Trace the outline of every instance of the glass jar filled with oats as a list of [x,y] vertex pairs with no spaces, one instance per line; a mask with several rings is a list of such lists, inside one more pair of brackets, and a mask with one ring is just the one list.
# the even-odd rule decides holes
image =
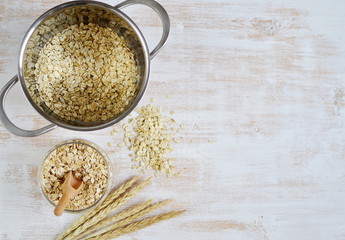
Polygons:
[[62,191],[61,187],[66,177],[68,172],[72,171],[73,175],[79,180],[82,180],[84,184],[78,195],[71,200],[66,208],[66,211],[79,211],[91,208],[103,201],[111,188],[113,173],[111,163],[108,156],[106,154],[100,147],[93,143],[82,139],[72,139],[64,142],[53,147],[45,156],[40,168],[38,176],[42,191],[44,195],[50,203],[56,206],[62,195]]

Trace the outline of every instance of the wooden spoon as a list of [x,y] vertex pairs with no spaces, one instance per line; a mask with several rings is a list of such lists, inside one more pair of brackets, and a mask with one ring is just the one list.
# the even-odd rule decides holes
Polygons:
[[54,211],[55,216],[59,216],[63,213],[71,198],[75,197],[80,191],[83,185],[83,182],[79,180],[74,177],[71,171],[69,172],[68,172],[67,176],[64,182],[61,187],[62,189],[63,194],[59,202]]

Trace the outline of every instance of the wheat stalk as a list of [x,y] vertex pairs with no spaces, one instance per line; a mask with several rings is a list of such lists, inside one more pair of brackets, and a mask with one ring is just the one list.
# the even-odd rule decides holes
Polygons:
[[136,176],[134,176],[123,184],[117,189],[112,192],[104,201],[102,204],[102,205],[103,206],[98,209],[100,210],[107,206],[116,199],[129,188],[138,180],[138,177]]
[[112,238],[116,238],[122,235],[134,232],[144,228],[151,225],[155,223],[175,217],[181,214],[186,211],[182,210],[184,211],[174,211],[163,214],[158,215],[151,217],[146,218],[142,220],[136,221],[123,227],[118,228],[108,232],[97,235],[91,238],[86,238],[86,240],[107,240]]
[[124,210],[110,217],[105,219],[94,225],[90,228],[82,233],[82,234],[78,236],[78,239],[96,230],[106,226],[119,220],[124,219],[146,208],[151,204],[153,200],[148,200],[144,202],[143,202],[132,207]]
[[153,178],[152,177],[142,182],[141,183],[125,192],[113,202],[112,202],[107,206],[99,211],[92,217],[83,222],[82,224],[66,237],[65,236],[64,240],[70,240],[75,239],[75,237],[79,235],[86,230],[99,222],[103,219],[109,214],[114,211],[118,208],[123,204],[125,203],[135,195],[145,188],[145,187],[151,183]]
[[[161,207],[166,205],[172,201],[173,200],[167,200],[152,205],[145,208],[144,209],[137,212],[120,221],[119,221],[114,224],[104,228],[88,236],[87,239],[91,238],[114,229],[125,226],[125,225],[129,224],[135,220],[138,219],[146,214],[155,210]],[[109,222],[105,225],[107,225],[111,222]]]
[[112,202],[116,199],[129,188],[133,185],[133,183],[139,178],[136,176],[134,176],[112,192],[103,202],[102,204],[97,207],[93,210],[83,215],[65,230],[61,235],[57,237],[57,240],[62,240],[66,238],[66,236],[70,234],[85,222],[86,220],[91,218],[97,214],[97,213],[105,208]]

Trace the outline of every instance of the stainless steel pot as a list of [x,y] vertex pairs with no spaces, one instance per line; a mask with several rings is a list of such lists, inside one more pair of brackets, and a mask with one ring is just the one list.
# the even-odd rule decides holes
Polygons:
[[[2,89],[0,95],[0,119],[7,130],[16,135],[24,137],[31,137],[40,135],[49,131],[58,126],[71,130],[86,131],[98,130],[114,124],[126,117],[136,107],[144,93],[148,81],[150,69],[150,60],[155,56],[165,43],[168,37],[170,29],[170,21],[166,11],[162,6],[153,0],[127,0],[115,6],[111,6],[102,2],[90,1],[75,1],[69,2],[56,6],[45,13],[34,22],[25,35],[20,49],[18,69],[18,75],[14,76]],[[85,122],[70,122],[63,119],[56,115],[43,103],[38,103],[32,99],[36,91],[35,89],[28,89],[28,82],[36,80],[27,66],[28,60],[33,62],[37,61],[35,54],[41,49],[49,38],[71,25],[82,23],[95,23],[102,26],[115,28],[118,33],[122,35],[134,53],[139,69],[139,76],[137,92],[135,97],[129,105],[120,113],[107,120],[89,123]],[[28,100],[38,113],[52,123],[52,124],[36,130],[24,130],[18,127],[11,122],[4,111],[5,99],[10,89],[19,81]],[[157,12],[161,20],[163,28],[163,34],[157,46],[150,52],[143,36],[136,24],[124,13],[120,9],[133,4],[142,4],[151,8]],[[90,17],[90,14],[96,14],[98,17]],[[53,31],[51,31],[53,23]]]

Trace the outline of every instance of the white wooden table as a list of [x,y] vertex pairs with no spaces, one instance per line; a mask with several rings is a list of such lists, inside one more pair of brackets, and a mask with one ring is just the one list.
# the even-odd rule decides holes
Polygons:
[[[193,239],[197,240],[220,239],[287,239],[345,239],[345,30],[345,1],[299,0],[282,1],[234,0],[170,0],[161,2],[171,17],[171,34],[166,46],[153,60],[149,85],[140,106],[147,104],[154,97],[155,104],[163,107],[165,114],[174,111],[173,117],[187,128],[181,133],[182,141],[174,146],[175,150],[171,156],[177,157],[176,164],[182,176],[170,179],[160,175],[150,187],[140,194],[133,202],[153,197],[159,200],[172,198],[176,201],[165,209],[188,209],[184,215],[123,237],[121,239]],[[131,163],[126,150],[107,146],[108,142],[121,142],[121,135],[111,136],[112,127],[94,132],[74,132],[59,128],[36,138],[23,138],[12,135],[0,123],[0,240],[53,239],[78,216],[74,214],[65,214],[61,217],[54,217],[52,208],[42,196],[37,183],[37,169],[45,153],[54,145],[70,138],[83,138],[93,141],[105,149],[114,164],[115,184],[141,172],[130,169]],[[45,11],[64,1],[56,0],[24,1],[1,0],[0,5],[0,70],[1,88],[16,73],[18,52],[22,38],[33,21]],[[48,124],[33,109],[25,98],[19,85],[15,85],[7,99],[6,108],[12,120],[23,128],[32,129]],[[160,36],[161,24],[154,12],[144,7],[133,6],[123,10],[139,24],[152,50]],[[119,1],[107,1],[114,6]]]

